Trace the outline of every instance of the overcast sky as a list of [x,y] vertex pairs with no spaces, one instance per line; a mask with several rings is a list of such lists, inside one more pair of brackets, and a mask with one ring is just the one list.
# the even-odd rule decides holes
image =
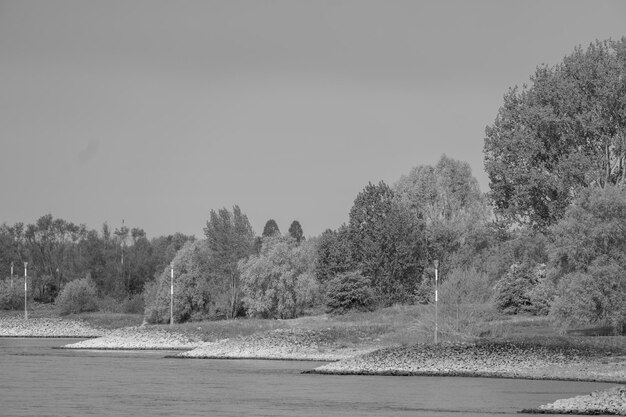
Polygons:
[[0,1],[0,223],[32,222],[46,213],[99,230],[104,221],[116,229],[124,218],[127,226],[143,228],[150,237],[179,232],[201,236],[210,210],[239,205],[259,235],[267,219],[274,218],[284,234],[294,218],[300,221],[307,237],[346,223],[353,200],[368,182],[384,181],[391,185],[416,165],[435,164],[442,154],[469,162],[484,192],[489,189],[482,154],[485,126],[492,123],[508,87],[526,82],[538,63],[557,64],[578,45],[626,35],[626,1],[338,1],[268,1],[130,1]]

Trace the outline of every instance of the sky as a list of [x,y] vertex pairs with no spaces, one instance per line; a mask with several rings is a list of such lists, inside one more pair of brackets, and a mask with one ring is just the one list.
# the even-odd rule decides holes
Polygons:
[[103,224],[144,228],[149,238],[180,232],[201,237],[211,210],[240,206],[258,235],[268,219],[275,219],[284,234],[294,220],[299,220],[307,237],[345,224],[356,195],[370,182],[393,184],[416,165],[435,165],[442,154],[468,162],[483,191],[488,191],[488,179],[483,167],[484,128],[493,122],[508,88],[526,83],[538,64],[556,65],[577,46],[626,35],[626,1],[553,1],[245,0],[168,1],[150,0],[0,1],[0,223],[33,223],[45,213],[99,230]]

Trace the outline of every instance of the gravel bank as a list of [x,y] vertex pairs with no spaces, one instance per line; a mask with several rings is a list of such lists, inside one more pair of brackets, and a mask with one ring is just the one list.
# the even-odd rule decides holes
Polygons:
[[606,356],[594,349],[580,347],[540,346],[531,344],[504,342],[479,342],[477,343],[451,343],[435,345],[417,345],[405,347],[389,347],[319,367],[309,372],[323,374],[396,375],[435,375],[468,376],[594,381],[626,383],[626,358]]
[[335,334],[329,330],[280,329],[272,331],[254,334],[250,336],[227,339],[209,343],[205,343],[193,350],[179,354],[177,357],[186,358],[256,359],[303,360],[336,361],[376,350],[376,346],[363,346],[359,348],[349,347],[340,343],[336,343]]
[[611,415],[626,415],[626,386],[619,386],[611,389],[592,393],[593,394],[579,396],[567,399],[557,400],[556,402],[541,406],[537,409],[532,409],[522,410],[522,413],[549,414],[554,414]]
[[103,336],[107,332],[101,329],[95,329],[82,322],[57,318],[31,318],[27,320],[15,317],[0,317],[0,337],[30,337],[53,338],[90,338]]
[[87,349],[110,350],[187,350],[192,349],[202,344],[201,339],[165,330],[160,328],[147,327],[130,327],[113,330],[104,336],[96,339],[92,339],[66,345],[62,348],[69,349]]

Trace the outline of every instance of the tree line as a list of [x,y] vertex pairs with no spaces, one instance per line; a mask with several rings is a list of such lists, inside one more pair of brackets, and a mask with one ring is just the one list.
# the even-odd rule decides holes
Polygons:
[[201,240],[180,234],[148,240],[142,229],[123,227],[112,232],[105,223],[100,233],[47,215],[25,227],[21,224],[0,227],[0,263],[4,267],[13,261],[31,261],[40,286],[35,295],[42,301],[53,301],[65,284],[88,274],[98,293],[120,298],[142,293],[146,318],[153,323],[169,321],[169,290],[172,267],[175,272],[175,317],[177,321],[244,316],[287,318],[322,309],[332,312],[431,302],[435,259],[449,300],[454,300],[457,310],[476,303],[487,303],[503,314],[547,314],[564,326],[595,322],[621,332],[626,321],[626,49],[626,37],[618,41],[597,41],[584,49],[579,47],[555,66],[540,65],[526,86],[510,88],[494,122],[485,130],[484,159],[490,190],[482,194],[468,163],[444,156],[434,165],[417,165],[391,185],[367,183],[354,199],[346,224],[305,239],[301,223],[294,221],[283,235],[274,219],[267,220],[261,236],[256,236],[244,212],[237,206],[211,211]]

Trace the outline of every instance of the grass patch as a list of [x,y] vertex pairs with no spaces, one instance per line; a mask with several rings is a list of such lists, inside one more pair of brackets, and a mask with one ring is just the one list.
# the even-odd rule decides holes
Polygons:
[[82,313],[65,316],[65,318],[83,321],[93,327],[105,329],[115,329],[141,325],[143,321],[143,314],[112,313],[94,312],[90,312],[88,313]]

